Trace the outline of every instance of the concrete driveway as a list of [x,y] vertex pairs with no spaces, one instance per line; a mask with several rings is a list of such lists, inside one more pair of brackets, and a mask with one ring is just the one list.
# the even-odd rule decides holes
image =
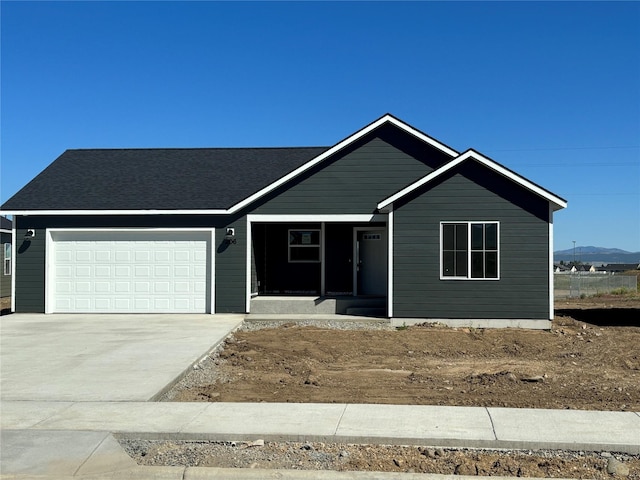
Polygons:
[[53,314],[15,314],[0,317],[0,400],[87,401],[148,401],[176,379],[189,367],[240,325],[243,319],[242,315],[169,315]]

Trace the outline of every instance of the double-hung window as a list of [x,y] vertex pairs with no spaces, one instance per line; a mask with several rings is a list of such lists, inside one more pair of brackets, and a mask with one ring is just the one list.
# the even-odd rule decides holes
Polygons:
[[4,275],[11,275],[11,254],[12,252],[11,243],[5,243],[4,246],[4,262],[3,271]]
[[441,279],[499,279],[499,222],[442,222],[440,235],[441,241]]
[[320,246],[320,229],[296,230],[292,229],[288,231],[289,242],[288,245],[288,261],[294,263],[316,263],[321,261]]

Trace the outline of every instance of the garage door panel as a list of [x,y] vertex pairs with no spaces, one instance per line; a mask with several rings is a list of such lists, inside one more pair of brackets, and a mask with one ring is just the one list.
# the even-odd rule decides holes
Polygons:
[[53,287],[52,298],[53,312],[99,312],[160,313],[181,312],[206,313],[211,302],[209,296],[211,279],[208,269],[211,246],[210,233],[206,232],[60,232],[60,236],[52,235],[53,266],[49,285]]

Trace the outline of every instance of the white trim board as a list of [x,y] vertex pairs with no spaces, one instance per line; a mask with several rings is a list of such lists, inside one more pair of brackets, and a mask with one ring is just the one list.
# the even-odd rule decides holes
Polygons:
[[16,241],[17,239],[17,228],[15,222],[12,227],[11,235],[12,239],[12,266],[11,285],[11,312],[15,312],[16,302],[16,273],[17,249]]
[[474,160],[538,195],[556,206],[555,210],[566,208],[567,202],[561,198],[551,193],[490,159],[475,151],[470,149],[453,160],[425,176],[396,193],[380,202],[377,206],[378,210],[382,210],[386,209],[394,202],[435,179],[469,159]]
[[387,229],[388,251],[388,276],[387,283],[388,281],[387,290],[387,316],[392,319],[393,315],[393,271],[394,259],[393,255],[394,251],[394,213],[393,208],[391,208],[388,215]]
[[548,279],[549,297],[549,321],[554,319],[554,257],[553,251],[554,237],[553,212],[553,209],[551,205],[549,205],[548,234],[548,265],[549,275]]
[[385,212],[384,214],[292,214],[248,214],[247,218],[249,222],[281,223],[290,223],[313,222],[317,223],[328,222],[338,223],[341,222],[360,223],[383,222],[387,221],[388,216]]

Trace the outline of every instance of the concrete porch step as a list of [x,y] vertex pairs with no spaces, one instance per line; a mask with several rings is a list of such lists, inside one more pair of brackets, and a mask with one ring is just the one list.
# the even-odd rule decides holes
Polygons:
[[346,314],[349,315],[369,317],[386,317],[386,308],[366,307],[351,307],[346,309]]
[[[375,297],[333,296],[258,296],[251,299],[250,314],[346,314],[370,316],[386,316],[386,297]],[[360,311],[354,310],[349,313],[350,309],[365,309]]]
[[285,323],[324,322],[342,323],[357,322],[364,322],[379,325],[385,324],[391,326],[391,321],[387,318],[339,314],[256,314],[252,313],[245,315],[245,323],[260,322],[271,322],[285,324]]

